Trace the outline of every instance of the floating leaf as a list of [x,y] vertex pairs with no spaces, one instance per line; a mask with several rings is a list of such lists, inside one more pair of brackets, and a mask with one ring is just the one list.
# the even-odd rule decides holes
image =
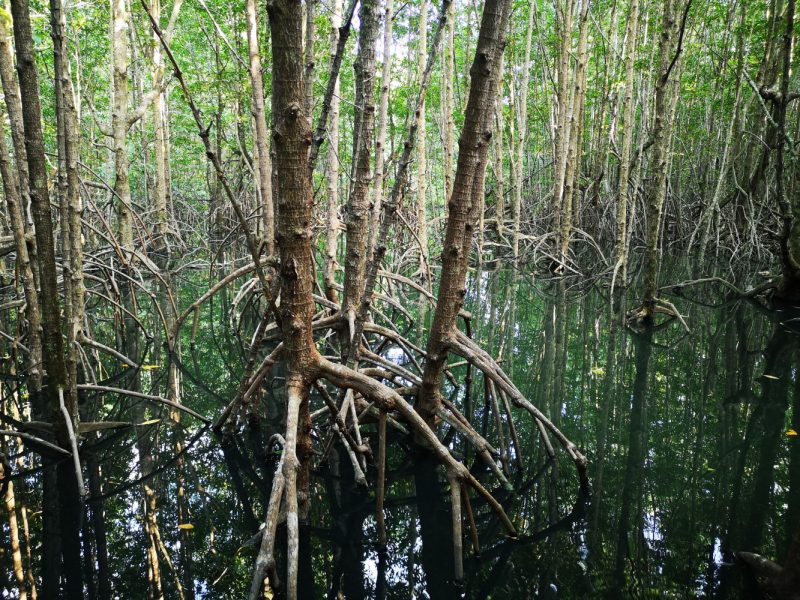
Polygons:
[[798,436],[798,432],[792,429],[791,429],[786,432],[787,437],[788,436]]
[[779,377],[771,375],[769,375],[765,374],[764,377],[769,379],[778,380],[779,378]]
[[179,524],[178,527],[180,529],[186,530],[190,530],[194,529],[194,525],[190,524],[186,523],[188,524]]
[[160,368],[160,365],[143,365],[141,368],[144,370],[150,370]]
[[141,423],[140,425],[144,426],[145,425],[150,425],[158,423],[162,420],[159,419],[154,419]]

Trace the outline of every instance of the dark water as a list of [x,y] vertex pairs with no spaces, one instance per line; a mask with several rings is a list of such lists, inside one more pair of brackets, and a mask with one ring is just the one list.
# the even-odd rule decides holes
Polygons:
[[[792,411],[798,380],[798,312],[787,306],[770,306],[762,301],[729,301],[708,289],[686,290],[687,298],[670,297],[685,313],[690,335],[676,321],[650,332],[618,327],[616,349],[610,348],[611,327],[607,290],[570,288],[566,281],[545,286],[521,285],[516,298],[509,298],[509,274],[487,274],[479,290],[474,287],[468,305],[475,315],[474,334],[484,348],[503,358],[518,387],[552,418],[590,459],[593,485],[589,498],[579,492],[575,470],[563,454],[556,464],[547,460],[533,426],[522,412],[512,409],[525,470],[514,478],[515,492],[505,495],[487,473],[482,480],[495,488],[520,535],[518,540],[507,538],[497,520],[485,507],[476,506],[481,558],[476,557],[466,536],[465,582],[453,582],[452,536],[447,486],[432,464],[403,467],[406,454],[396,447],[392,465],[403,477],[389,489],[393,502],[387,517],[391,533],[384,588],[379,557],[369,542],[376,538],[369,500],[343,496],[331,505],[333,539],[319,546],[328,550],[332,575],[318,578],[318,592],[339,585],[346,599],[384,596],[388,598],[764,598],[755,578],[732,555],[737,551],[758,552],[782,564],[800,517],[800,440],[790,432],[800,429],[800,414]],[[496,447],[499,442],[494,416],[485,411],[480,377],[474,400],[476,430],[479,424]],[[469,453],[456,436],[453,448]],[[325,551],[315,555],[315,564],[324,559]]]
[[[502,363],[520,390],[556,423],[590,460],[591,494],[580,492],[576,470],[562,451],[555,462],[548,459],[534,424],[523,411],[511,408],[520,448],[509,442],[509,421],[501,416],[513,492],[504,491],[464,440],[441,425],[439,433],[501,502],[520,535],[511,540],[487,506],[472,497],[481,556],[477,557],[464,527],[465,581],[455,582],[449,490],[438,463],[417,453],[410,438],[389,428],[386,515],[389,542],[386,554],[377,552],[374,513],[375,467],[368,465],[369,490],[355,485],[349,457],[341,446],[335,446],[328,461],[313,468],[311,526],[302,540],[301,591],[303,598],[479,599],[560,598],[694,598],[743,599],[764,597],[755,578],[733,558],[734,551],[756,552],[782,564],[800,517],[800,435],[800,412],[791,410],[800,392],[800,313],[759,300],[730,300],[708,287],[664,294],[680,308],[692,333],[674,321],[650,332],[627,328],[610,308],[607,289],[561,281],[542,283],[519,277],[515,294],[511,273],[493,270],[471,284],[465,307],[473,313],[472,336]],[[165,549],[179,571],[181,552],[191,552],[197,598],[243,598],[258,545],[245,545],[263,519],[275,459],[256,450],[281,424],[283,400],[280,369],[268,378],[260,432],[249,428],[223,449],[214,437],[187,423],[185,464],[180,471],[193,521],[189,547],[180,547],[175,496],[179,485],[167,429],[153,435],[157,465],[165,468],[149,481],[158,496],[158,520]],[[148,598],[140,485],[127,486],[139,476],[133,447],[116,444],[102,454],[110,566],[116,598]],[[219,359],[219,348],[235,348],[230,332],[220,326],[199,332],[196,355],[183,357],[207,375],[203,385],[224,399],[233,395],[239,358],[232,349],[227,361]],[[450,386],[447,393],[493,445],[500,448],[497,417],[485,403],[483,378],[474,374],[470,397]],[[185,403],[210,415],[218,414],[220,403],[186,379]],[[175,578],[161,557],[165,597],[177,598]],[[376,447],[377,426],[367,423],[361,433]],[[466,367],[454,367],[455,380],[464,382]],[[33,538],[36,543],[36,516],[31,516]],[[323,403],[314,396],[312,411]],[[400,352],[388,355],[401,363]]]

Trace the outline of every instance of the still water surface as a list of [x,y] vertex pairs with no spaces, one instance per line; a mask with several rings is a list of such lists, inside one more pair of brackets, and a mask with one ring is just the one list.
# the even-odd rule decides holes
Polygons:
[[[373,489],[357,488],[345,449],[335,446],[328,462],[315,468],[312,475],[312,524],[302,544],[301,587],[305,598],[387,599],[686,598],[746,599],[763,597],[754,578],[735,561],[733,551],[758,552],[782,564],[800,517],[800,435],[800,412],[791,410],[800,392],[800,322],[787,307],[776,308],[763,301],[728,300],[707,287],[666,294],[685,314],[691,334],[675,321],[653,331],[638,331],[622,325],[617,312],[610,310],[607,289],[563,280],[544,283],[521,278],[514,296],[511,273],[487,271],[471,283],[465,307],[473,313],[472,335],[485,349],[499,359],[520,390],[553,420],[590,460],[591,494],[580,492],[575,468],[568,460],[549,461],[535,426],[522,411],[511,408],[520,447],[510,442],[509,420],[497,418],[485,401],[483,378],[474,374],[470,397],[452,388],[446,390],[479,431],[498,449],[502,430],[513,493],[504,491],[464,441],[441,426],[440,434],[503,504],[520,536],[510,540],[492,513],[473,497],[480,557],[465,532],[465,580],[454,582],[449,488],[437,464],[414,451],[412,440],[390,429],[386,510],[388,552],[377,552]],[[244,545],[260,525],[269,491],[270,458],[254,451],[248,432],[223,449],[212,436],[204,434],[189,444],[186,474],[194,525],[192,547],[197,598],[240,598],[245,595],[257,545]],[[139,491],[132,489],[107,499],[106,514],[116,593],[120,598],[147,598]],[[266,385],[262,441],[280,429],[282,394],[279,370]],[[178,533],[167,505],[159,516],[167,549],[179,553]],[[176,488],[169,466],[154,482],[159,497],[169,497]],[[175,598],[171,574],[162,573],[166,595]],[[365,425],[363,435],[376,446],[376,425]],[[466,366],[453,368],[456,380],[464,382]],[[375,469],[370,465],[367,477],[374,483]],[[201,352],[198,364],[209,367]]]
[[[651,332],[618,327],[616,347],[610,344],[611,328],[607,289],[569,287],[566,281],[545,286],[521,285],[517,298],[509,298],[508,273],[486,273],[480,289],[473,287],[467,305],[475,316],[474,335],[491,354],[503,358],[518,387],[554,420],[590,459],[593,487],[589,498],[578,491],[576,473],[569,461],[547,462],[533,428],[520,411],[514,411],[526,475],[515,478],[516,491],[501,497],[521,536],[510,540],[488,510],[479,510],[480,558],[476,558],[466,536],[465,582],[454,583],[448,491],[443,478],[424,462],[402,472],[405,454],[396,449],[393,466],[406,478],[389,489],[395,500],[386,519],[392,526],[385,583],[380,559],[371,544],[375,534],[370,508],[357,509],[358,500],[345,494],[330,506],[332,539],[321,545],[333,560],[330,577],[318,582],[351,598],[514,598],[764,598],[754,577],[736,562],[732,552],[743,550],[763,554],[782,564],[800,517],[800,439],[800,411],[791,411],[800,388],[798,374],[800,320],[790,307],[751,301],[728,301],[707,289],[685,290],[687,297],[671,297],[685,315],[691,334],[675,322]],[[479,382],[474,400],[478,421],[494,446],[499,442],[493,416],[483,409],[483,387]]]

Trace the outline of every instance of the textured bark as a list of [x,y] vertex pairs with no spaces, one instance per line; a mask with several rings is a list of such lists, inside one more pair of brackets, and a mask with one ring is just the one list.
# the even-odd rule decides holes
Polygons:
[[262,216],[264,227],[264,242],[267,255],[271,256],[274,252],[274,206],[272,196],[272,170],[269,147],[269,133],[266,121],[262,72],[258,35],[257,4],[255,0],[247,0],[246,5],[247,36],[251,86],[252,94],[252,111],[255,124],[255,141],[258,159],[258,166],[259,186],[262,208]]
[[[60,302],[58,294],[57,273],[49,194],[47,186],[47,173],[39,96],[38,74],[35,59],[28,4],[27,0],[16,0],[11,6],[15,25],[14,31],[25,138],[25,143],[30,180],[30,197],[36,232],[38,259],[42,290],[40,297],[43,329],[43,356],[48,378],[49,395],[57,441],[62,448],[72,450],[66,419],[59,410],[59,391],[69,392],[60,318]],[[81,512],[76,474],[70,461],[63,461],[57,469],[60,505],[60,523],[62,542],[62,559],[64,563],[67,597],[76,599],[82,598],[83,592],[80,561],[79,516]],[[65,393],[68,414],[73,415],[74,409],[69,394]]]
[[465,120],[459,143],[459,154],[452,197],[448,200],[450,208],[442,254],[442,273],[436,310],[427,345],[428,360],[425,367],[420,394],[415,407],[429,427],[434,423],[436,410],[440,407],[440,389],[444,367],[449,353],[446,340],[454,327],[463,302],[470,247],[477,214],[478,199],[472,194],[476,180],[482,181],[491,133],[491,114],[500,62],[505,45],[505,34],[509,11],[508,0],[489,0],[484,6],[479,39],[471,72],[471,85]]
[[309,405],[309,389],[316,376],[316,364],[320,358],[314,343],[311,321],[314,311],[312,292],[314,284],[311,268],[313,261],[310,247],[313,201],[308,166],[308,154],[312,139],[309,115],[304,110],[304,93],[300,2],[296,0],[272,0],[268,5],[273,44],[273,78],[272,111],[274,122],[274,140],[278,206],[276,231],[280,257],[281,304],[280,318],[285,357],[287,392],[287,432],[282,474],[286,481],[287,517],[289,533],[287,596],[290,600],[297,598],[297,582],[299,525],[308,523],[310,504],[308,494],[309,462],[311,455]]
[[634,71],[636,55],[639,14],[639,0],[632,0],[629,9],[626,28],[625,93],[623,104],[623,116],[619,179],[617,195],[617,225],[615,274],[612,279],[612,287],[619,281],[619,286],[624,288],[627,283],[627,262],[628,258],[627,233],[627,209],[629,201],[629,184],[631,161],[631,152],[635,119],[634,91],[635,81]]
[[643,306],[646,318],[653,318],[656,304],[657,278],[659,265],[658,244],[663,206],[667,185],[667,175],[672,134],[671,112],[670,107],[675,88],[669,77],[675,46],[675,34],[676,24],[674,0],[664,0],[661,29],[659,41],[659,62],[655,92],[655,98],[652,157],[651,165],[653,184],[647,199],[647,232],[645,253]]
[[376,0],[365,0],[361,5],[359,15],[361,22],[358,57],[354,66],[356,77],[356,110],[354,126],[353,164],[353,185],[346,206],[346,237],[344,290],[341,305],[342,326],[340,338],[342,347],[342,356],[348,356],[354,333],[353,323],[364,291],[368,253],[369,223],[369,196],[372,173],[370,168],[375,124],[375,109],[374,90],[376,66],[375,46],[379,29],[378,4]]
[[[339,78],[337,72],[333,86],[333,94],[330,101],[327,133],[329,142],[326,160],[326,194],[328,203],[327,210],[326,257],[324,272],[324,283],[326,296],[329,300],[338,303],[338,293],[335,288],[335,277],[337,262],[340,220],[338,215],[339,205],[339,118],[340,109],[339,88]],[[334,0],[331,15],[331,63],[335,62],[342,17],[342,0]]]

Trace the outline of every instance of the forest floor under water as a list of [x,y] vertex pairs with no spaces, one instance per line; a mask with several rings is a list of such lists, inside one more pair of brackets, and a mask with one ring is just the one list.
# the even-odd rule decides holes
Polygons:
[[[465,581],[454,582],[449,486],[436,462],[416,452],[412,438],[389,428],[385,514],[389,550],[378,553],[374,487],[356,486],[350,461],[341,444],[335,445],[327,461],[313,465],[311,525],[301,539],[301,589],[315,598],[379,599],[667,598],[768,599],[755,576],[734,555],[739,551],[755,552],[782,565],[800,517],[800,411],[792,409],[800,393],[800,311],[761,299],[737,299],[705,289],[673,290],[668,299],[680,309],[691,331],[675,322],[648,332],[611,324],[608,289],[559,279],[547,283],[523,279],[512,295],[508,271],[484,271],[470,283],[465,306],[473,315],[473,339],[501,361],[519,389],[576,443],[590,461],[591,493],[580,491],[574,464],[549,460],[533,423],[521,417],[515,422],[520,446],[506,449],[506,460],[525,465],[511,492],[493,489],[520,535],[509,539],[495,516],[476,500],[473,504],[478,542],[476,549],[465,523]],[[196,519],[192,532],[197,598],[243,598],[258,545],[251,539],[269,495],[269,484],[258,476],[271,459],[257,468],[250,461],[247,431],[223,446],[205,429],[188,443],[186,453],[197,492],[191,491],[191,509]],[[145,545],[138,519],[138,492],[135,488],[115,496],[108,508],[110,554],[118,563],[116,589],[120,598],[144,598],[134,575],[144,562]],[[479,375],[471,388],[475,428],[496,445],[500,427],[507,438],[508,422],[492,415]],[[283,395],[280,369],[266,383],[263,439],[280,429]],[[485,486],[497,486],[466,443],[443,425],[439,433]],[[171,479],[167,456],[156,489],[168,490]],[[365,424],[361,432],[368,444],[377,445],[376,424]],[[465,401],[463,389],[448,388],[454,402]],[[368,480],[374,481],[375,468],[367,465]],[[323,403],[314,393],[312,411]]]

